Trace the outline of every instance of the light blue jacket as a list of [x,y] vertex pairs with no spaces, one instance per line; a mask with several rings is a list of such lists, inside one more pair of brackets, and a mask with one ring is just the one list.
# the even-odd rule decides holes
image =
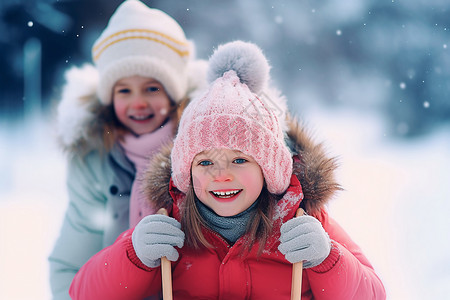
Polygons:
[[102,155],[96,149],[83,157],[75,156],[69,161],[67,179],[69,202],[59,237],[49,258],[50,266],[50,282],[54,300],[70,299],[68,292],[70,285],[75,274],[88,259],[102,249],[112,244],[121,233],[129,228],[129,200],[132,183],[134,179],[135,169],[133,165],[125,156],[120,146],[116,143],[110,152]]
[[[62,146],[70,155],[68,166],[67,182],[69,201],[60,234],[49,257],[50,269],[50,284],[54,300],[61,300],[70,299],[68,292],[70,285],[75,274],[88,259],[104,248],[112,244],[119,235],[129,228],[129,205],[131,188],[136,172],[134,165],[127,159],[122,148],[117,142],[108,153],[103,143],[105,130],[110,130],[105,124],[104,106],[97,98],[98,73],[94,66],[87,64],[81,67],[75,67],[68,70],[65,75],[67,83],[64,87],[61,101],[58,106],[57,119],[58,139]],[[190,62],[192,69],[189,73],[189,85],[186,97],[189,99],[206,85],[206,62],[201,60],[194,60]],[[181,113],[183,106],[178,107]]]

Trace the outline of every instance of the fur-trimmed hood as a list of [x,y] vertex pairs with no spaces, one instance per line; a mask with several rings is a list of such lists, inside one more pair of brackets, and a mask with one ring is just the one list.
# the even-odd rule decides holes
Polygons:
[[[339,184],[335,181],[334,174],[337,167],[337,162],[335,158],[328,157],[322,144],[315,143],[310,135],[298,120],[291,118],[286,122],[288,127],[287,134],[288,143],[294,156],[293,172],[299,180],[301,184],[304,196],[302,203],[309,214],[317,214],[334,195],[337,191],[342,190]],[[171,165],[170,156],[172,144],[162,149],[160,153],[154,156],[148,171],[145,176],[145,186],[144,190],[148,200],[152,202],[156,207],[164,207],[168,208],[172,206],[173,200],[169,192],[169,188],[171,176]]]
[[66,83],[63,88],[61,101],[58,105],[56,118],[57,124],[57,134],[58,142],[65,151],[72,152],[78,152],[82,149],[97,148],[102,145],[102,139],[100,134],[103,123],[99,116],[102,106],[97,96],[97,90],[99,79],[97,68],[90,64],[86,64],[81,67],[73,67],[66,71],[65,76]]
[[[57,138],[59,143],[64,150],[70,153],[84,153],[92,149],[99,149],[101,150],[105,148],[103,133],[105,129],[106,121],[103,116],[105,107],[100,101],[98,97],[99,76],[98,71],[92,64],[85,64],[80,67],[73,67],[66,71],[65,76],[66,83],[63,88],[62,95],[62,99],[58,105],[56,117],[57,127]],[[206,86],[206,79],[207,61],[196,59],[189,62],[188,68],[188,90],[187,99],[194,97]]]

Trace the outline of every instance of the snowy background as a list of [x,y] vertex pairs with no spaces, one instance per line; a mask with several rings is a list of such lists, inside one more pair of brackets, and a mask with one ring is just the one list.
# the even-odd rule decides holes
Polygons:
[[[207,58],[217,44],[237,39],[249,40],[259,44],[271,61],[273,79],[287,96],[292,111],[300,116],[313,131],[318,141],[323,141],[331,155],[339,156],[340,166],[337,179],[345,189],[329,205],[331,213],[363,249],[385,284],[389,299],[450,299],[450,293],[450,140],[450,42],[450,4],[445,0],[379,1],[287,1],[277,0],[247,1],[144,1],[149,5],[166,11],[182,24],[188,37],[196,41],[198,57]],[[120,1],[43,0],[37,1],[4,0],[0,5],[0,163],[0,300],[50,299],[47,258],[57,237],[67,203],[65,187],[65,159],[55,143],[53,113],[63,80],[61,74],[68,67],[90,61],[90,47]]]

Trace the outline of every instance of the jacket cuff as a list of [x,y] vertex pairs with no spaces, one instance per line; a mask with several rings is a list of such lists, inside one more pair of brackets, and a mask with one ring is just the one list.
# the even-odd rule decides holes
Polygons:
[[326,259],[320,264],[314,267],[313,267],[309,269],[317,273],[323,273],[327,272],[333,268],[339,260],[341,254],[337,243],[332,240],[331,243],[331,248],[330,253]]
[[146,271],[150,271],[153,269],[146,266],[146,265],[142,263],[142,261],[138,258],[133,246],[132,241],[132,236],[130,233],[126,239],[125,243],[125,247],[128,259],[135,265],[139,268],[144,270]]

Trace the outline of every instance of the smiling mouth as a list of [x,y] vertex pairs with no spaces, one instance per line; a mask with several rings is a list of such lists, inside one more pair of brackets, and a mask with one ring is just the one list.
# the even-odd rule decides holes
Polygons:
[[239,194],[242,190],[243,189],[237,189],[239,190],[221,191],[211,191],[210,193],[214,196],[218,198],[225,199],[231,198]]
[[154,114],[149,114],[151,115],[137,116],[134,115],[128,117],[131,119],[137,121],[143,121],[148,120],[154,117]]

